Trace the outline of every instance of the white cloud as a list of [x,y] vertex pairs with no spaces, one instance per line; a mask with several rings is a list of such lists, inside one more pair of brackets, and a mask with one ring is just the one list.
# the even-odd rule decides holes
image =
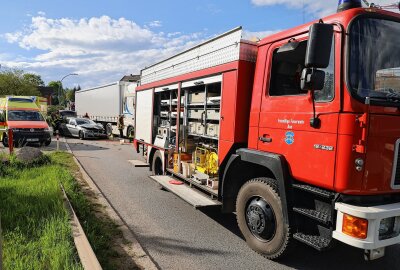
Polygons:
[[[31,17],[31,23],[24,29],[0,36],[28,53],[24,56],[0,55],[1,64],[8,67],[19,68],[29,72],[40,74],[45,81],[60,80],[64,75],[77,72],[80,76],[72,76],[63,81],[66,86],[71,86],[78,83],[83,87],[91,87],[119,80],[123,76],[127,74],[139,74],[141,69],[196,45],[211,36],[207,34],[208,30],[196,33],[171,32],[167,33],[154,31],[124,18],[114,19],[106,16],[75,20],[67,18],[53,19],[42,16]],[[255,37],[262,38],[277,31],[263,31],[261,32],[244,32],[244,38],[249,39]]]
[[[37,16],[31,18],[31,23],[26,29],[2,35],[9,43],[18,45],[21,49],[35,51],[35,55],[29,59],[25,58],[17,60],[3,59],[2,63],[4,66],[20,68],[42,74],[45,81],[58,80],[64,75],[70,72],[78,73],[79,75],[67,79],[72,83],[77,82],[83,86],[93,86],[118,80],[125,74],[138,74],[140,69],[186,49],[202,41],[205,37],[205,33],[197,33],[185,34],[180,32],[166,33],[152,31],[124,18],[114,19],[107,16],[76,20],[67,18],[57,19],[51,19],[44,16]],[[154,25],[161,25],[161,21],[154,21]],[[40,53],[36,53],[37,49]]]
[[[252,3],[257,6],[265,6],[280,5],[284,5],[290,8],[298,9],[302,9],[304,4],[304,9],[306,13],[311,14],[315,16],[325,16],[336,12],[337,6],[338,1],[334,0],[323,1],[309,0],[251,0]],[[368,1],[380,5],[385,5],[392,4],[395,0],[382,0],[378,1]]]
[[37,15],[38,14],[40,16],[44,16],[47,14],[43,11],[38,11]]
[[161,27],[162,26],[162,22],[157,20],[150,22],[149,25],[151,27]]

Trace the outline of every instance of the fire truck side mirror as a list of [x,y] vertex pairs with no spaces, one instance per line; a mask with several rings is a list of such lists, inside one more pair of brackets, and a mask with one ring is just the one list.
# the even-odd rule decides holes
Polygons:
[[300,86],[302,90],[306,91],[310,90],[311,91],[322,90],[324,86],[325,80],[325,73],[324,71],[311,68],[304,68],[302,72],[300,80]]
[[327,68],[329,64],[333,35],[333,25],[329,24],[320,23],[316,23],[310,26],[309,34],[309,38],[307,46],[305,62],[305,66],[308,68]]

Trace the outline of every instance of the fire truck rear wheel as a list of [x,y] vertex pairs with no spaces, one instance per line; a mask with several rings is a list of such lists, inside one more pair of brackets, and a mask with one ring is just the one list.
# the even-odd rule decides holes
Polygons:
[[152,171],[154,175],[163,175],[164,173],[162,158],[161,152],[158,149],[154,154],[152,162]]
[[248,181],[242,186],[238,194],[236,205],[237,219],[238,225],[246,241],[251,248],[265,257],[269,259],[276,259],[281,257],[287,253],[289,249],[290,234],[289,230],[289,226],[284,219],[281,202],[275,180],[268,178],[256,178]]

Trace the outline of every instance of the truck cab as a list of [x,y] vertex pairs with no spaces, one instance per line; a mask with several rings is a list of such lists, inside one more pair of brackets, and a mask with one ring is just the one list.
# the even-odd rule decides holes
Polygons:
[[[323,19],[316,24],[329,24],[333,26],[333,36],[327,64],[321,68],[310,65],[311,72],[318,70],[324,72],[324,86],[317,89],[302,89],[300,81],[306,79],[302,73],[307,67],[307,59],[314,49],[310,48],[310,44],[318,39],[312,32],[311,24],[302,26],[267,37],[259,43],[250,116],[248,147],[245,159],[255,160],[277,154],[284,164],[286,183],[280,186],[280,191],[287,190],[285,202],[288,213],[286,219],[295,223],[294,238],[320,250],[328,248],[332,238],[365,250],[368,258],[381,257],[385,246],[399,242],[399,219],[400,209],[398,160],[400,137],[400,59],[399,51],[400,17],[396,14],[373,8],[354,8]],[[250,232],[245,239],[252,242],[254,237],[267,241],[255,228],[254,223],[244,216],[242,230]],[[268,214],[267,207],[253,207],[251,203],[247,207],[239,208],[239,214],[244,212],[258,220],[260,209]],[[253,248],[261,252],[266,251],[257,243],[253,243]],[[269,177],[277,179],[273,172]],[[266,218],[263,222],[272,222]],[[313,222],[317,223],[312,230]]]
[[8,96],[0,99],[0,130],[1,140],[4,146],[8,148],[9,140],[9,132],[11,129],[13,136],[13,143],[17,146],[24,145],[28,143],[37,143],[48,146],[51,142],[51,139],[49,127],[35,101],[36,97],[14,96]]

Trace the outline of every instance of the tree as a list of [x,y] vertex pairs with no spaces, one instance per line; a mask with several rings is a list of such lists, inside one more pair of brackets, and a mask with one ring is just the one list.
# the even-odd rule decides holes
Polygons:
[[64,92],[62,87],[62,83],[59,81],[50,81],[47,86],[53,88],[53,93],[52,100],[54,105],[63,104],[63,103],[65,100]]
[[23,77],[26,82],[30,82],[29,83],[38,87],[39,86],[44,86],[44,83],[40,75],[35,74],[31,73],[26,73],[22,75],[24,76]]
[[66,89],[66,99],[71,102],[75,102],[75,93],[77,90],[77,88],[75,87],[72,89]]
[[[40,76],[33,74],[25,73],[21,70],[15,69],[9,69],[0,72],[0,96],[7,95],[21,95],[36,96],[40,94],[37,88],[38,85],[35,83],[40,83],[41,80]],[[40,79],[39,81],[34,82],[33,78]],[[27,76],[25,75],[30,74]]]

